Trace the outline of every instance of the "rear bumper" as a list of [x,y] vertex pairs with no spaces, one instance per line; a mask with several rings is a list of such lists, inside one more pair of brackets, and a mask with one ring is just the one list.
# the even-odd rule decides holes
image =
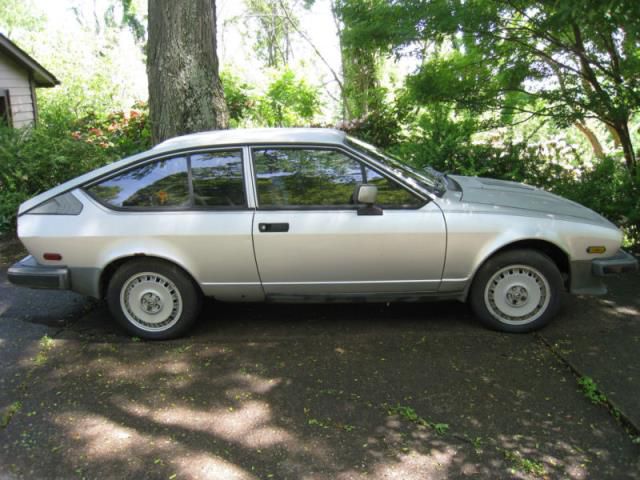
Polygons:
[[633,256],[623,250],[619,250],[613,257],[602,259],[597,259],[592,261],[592,274],[599,277],[604,277],[615,274],[635,272],[638,271],[638,260]]
[[15,285],[32,288],[53,289],[60,289],[65,290],[70,288],[70,277],[68,268],[64,267],[59,267],[45,266],[38,264],[34,257],[29,255],[9,268],[7,274],[9,281]]

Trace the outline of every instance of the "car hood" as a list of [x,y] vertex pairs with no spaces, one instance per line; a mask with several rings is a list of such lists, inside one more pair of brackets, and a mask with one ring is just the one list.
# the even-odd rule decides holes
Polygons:
[[616,228],[613,224],[597,213],[577,203],[535,187],[520,183],[479,177],[470,177],[454,175],[447,176],[459,184],[462,190],[461,201],[469,203],[482,204],[519,209],[556,216],[570,217]]

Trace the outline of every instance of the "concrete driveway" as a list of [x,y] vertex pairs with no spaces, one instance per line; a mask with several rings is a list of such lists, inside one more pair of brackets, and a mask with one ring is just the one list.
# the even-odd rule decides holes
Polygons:
[[[69,293],[21,290],[6,284],[5,269],[0,269],[0,409],[4,411],[0,428],[0,478],[185,478],[288,479],[539,478],[640,478],[640,360],[640,275],[610,281],[612,294],[602,299],[568,298],[562,315],[539,335],[506,335],[482,329],[462,304],[288,306],[207,304],[198,327],[189,337],[178,341],[150,343],[126,336],[110,321],[104,305]],[[19,251],[3,253],[5,263]]]

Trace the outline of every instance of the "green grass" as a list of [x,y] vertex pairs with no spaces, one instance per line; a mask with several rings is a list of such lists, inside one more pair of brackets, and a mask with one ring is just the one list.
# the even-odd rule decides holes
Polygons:
[[387,412],[391,415],[397,415],[410,422],[433,429],[438,435],[443,435],[448,431],[449,425],[445,423],[438,423],[429,421],[418,415],[416,411],[411,407],[398,404],[394,407],[390,407]]
[[512,468],[517,471],[528,474],[531,474],[538,477],[544,477],[547,473],[543,463],[523,457],[521,453],[518,451],[503,450],[504,458],[510,463]]
[[36,366],[41,366],[47,363],[48,357],[48,352],[53,348],[55,344],[54,340],[47,335],[44,335],[39,342],[39,350],[36,356],[33,360]]
[[6,428],[13,417],[17,413],[22,409],[22,405],[20,401],[15,401],[4,410],[0,415],[0,428]]

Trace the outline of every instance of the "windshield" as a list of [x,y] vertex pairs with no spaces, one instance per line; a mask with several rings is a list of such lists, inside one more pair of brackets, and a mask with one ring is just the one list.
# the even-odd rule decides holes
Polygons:
[[373,146],[353,137],[347,136],[346,143],[352,148],[364,155],[371,157],[375,160],[387,166],[392,172],[401,177],[420,187],[438,195],[442,195],[446,189],[446,185],[443,174],[430,167],[426,170],[422,171],[416,169],[408,165],[401,160]]

